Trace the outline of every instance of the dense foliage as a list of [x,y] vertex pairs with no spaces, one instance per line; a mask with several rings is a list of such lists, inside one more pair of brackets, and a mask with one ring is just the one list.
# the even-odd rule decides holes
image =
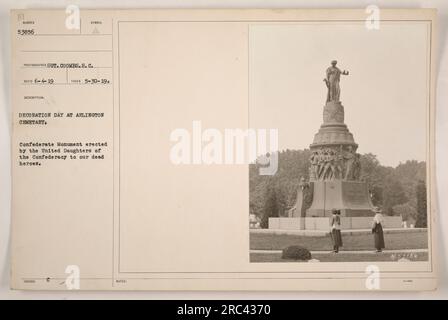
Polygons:
[[417,210],[416,227],[426,228],[427,226],[427,201],[426,188],[425,184],[423,180],[420,180],[417,185],[416,191],[417,205]]
[[[361,158],[361,180],[366,181],[370,191],[373,204],[383,207],[384,215],[402,215],[404,220],[419,221],[426,221],[426,167],[425,162],[410,160],[400,164],[394,168],[381,165],[374,154],[363,154]],[[274,176],[263,176],[258,174],[258,164],[250,164],[250,211],[261,219],[261,227],[267,228],[268,217],[287,216],[287,211],[295,204],[299,182],[301,177],[308,179],[308,174],[310,150],[287,150],[279,152],[278,171]],[[307,192],[305,202],[311,205],[312,196]],[[420,220],[416,218],[421,216]]]

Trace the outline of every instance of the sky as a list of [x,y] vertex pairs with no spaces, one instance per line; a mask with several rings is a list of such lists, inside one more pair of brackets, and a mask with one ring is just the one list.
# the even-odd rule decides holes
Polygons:
[[279,132],[279,150],[308,148],[322,123],[322,113],[326,98],[325,71],[332,60],[337,60],[340,70],[348,70],[350,74],[341,78],[341,100],[345,110],[345,121],[358,146],[358,153],[375,153],[382,165],[395,166],[407,160],[426,160],[427,126],[429,103],[429,26],[423,22],[382,22],[379,30],[367,30],[362,23],[333,23],[306,23],[285,25],[265,24],[251,25],[249,32],[249,119],[251,128],[277,128]]

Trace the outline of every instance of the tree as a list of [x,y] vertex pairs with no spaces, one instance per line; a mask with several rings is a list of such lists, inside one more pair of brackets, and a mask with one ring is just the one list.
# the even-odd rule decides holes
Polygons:
[[417,185],[420,180],[425,181],[426,179],[426,166],[425,162],[421,162],[414,160],[409,160],[404,163],[400,163],[394,170],[394,175],[400,182],[404,189],[406,196],[409,200],[412,207],[416,210],[417,208],[417,195],[416,197]]
[[361,180],[366,182],[370,192],[372,201],[374,205],[379,206],[383,205],[383,191],[385,187],[385,180],[393,173],[393,168],[387,167],[382,166],[375,155],[369,153],[361,156]]
[[[250,212],[260,218],[262,227],[268,227],[268,218],[284,215],[295,204],[301,176],[308,180],[310,150],[285,150],[278,153],[278,170],[274,176],[263,176],[259,174],[259,166],[256,162],[249,165],[249,174]],[[412,160],[401,163],[395,168],[381,165],[376,156],[369,153],[361,155],[361,179],[367,183],[374,205],[383,207],[385,214],[392,215],[415,216],[417,211],[417,186],[419,180],[425,181],[426,169],[426,162]],[[304,195],[305,208],[309,208],[313,200],[312,185]],[[422,221],[426,221],[426,217],[422,217]],[[421,212],[427,212],[422,208]]]
[[278,211],[277,197],[276,192],[274,186],[270,185],[269,184],[266,190],[265,201],[264,205],[263,212],[260,223],[261,228],[268,228],[269,222],[269,218],[272,217],[278,217]]
[[394,215],[393,207],[397,205],[403,204],[407,202],[408,200],[401,184],[395,177],[391,176],[387,178],[387,179],[384,185],[383,192],[383,210],[386,215]]
[[416,188],[417,204],[417,212],[416,227],[422,228],[426,228],[427,226],[427,208],[426,187],[425,183],[423,180],[419,180],[419,181]]
[[372,202],[374,206],[381,206],[383,202],[383,187],[378,185],[372,185],[374,186],[370,186],[369,191],[371,199]]
[[408,203],[396,205],[392,207],[394,214],[399,215],[402,217],[402,221],[406,221],[414,224],[417,216],[417,212],[415,208],[409,203],[411,202],[406,202]]

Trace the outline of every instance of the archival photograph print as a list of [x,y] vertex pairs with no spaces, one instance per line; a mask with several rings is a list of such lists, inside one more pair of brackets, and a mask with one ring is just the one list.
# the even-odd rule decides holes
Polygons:
[[249,179],[250,263],[342,262],[421,262],[430,260],[427,176],[429,154],[430,62],[430,24],[425,22],[383,21],[373,29],[360,22],[321,22],[253,25],[249,31],[249,120],[251,128],[268,128],[278,130],[278,153],[258,156],[265,158],[276,156],[277,169],[274,174],[259,174],[266,162],[258,161],[250,164]]

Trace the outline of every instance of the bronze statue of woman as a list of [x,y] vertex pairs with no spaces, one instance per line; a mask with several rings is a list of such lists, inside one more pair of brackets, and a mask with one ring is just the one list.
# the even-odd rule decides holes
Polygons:
[[326,84],[328,89],[327,98],[327,102],[333,101],[338,102],[340,101],[340,84],[339,86],[340,79],[340,75],[347,75],[350,73],[346,70],[342,71],[337,67],[336,68],[337,61],[333,60],[330,67],[326,70],[326,77],[324,80]]

